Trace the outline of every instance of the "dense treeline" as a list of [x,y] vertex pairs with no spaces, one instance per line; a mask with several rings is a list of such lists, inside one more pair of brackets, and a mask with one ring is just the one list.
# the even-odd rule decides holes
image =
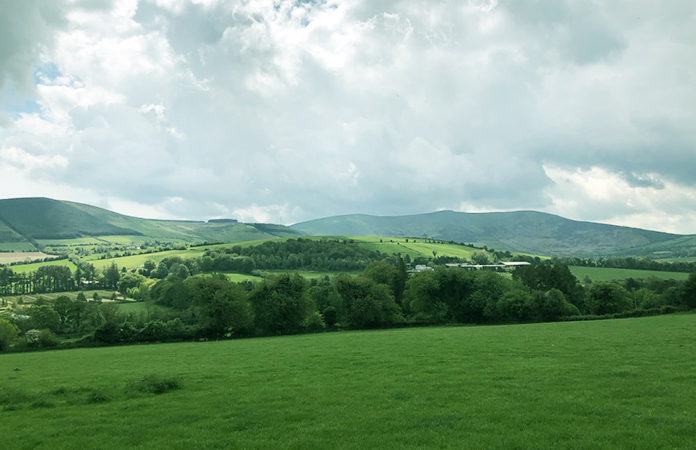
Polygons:
[[300,275],[283,274],[267,278],[255,284],[230,282],[224,275],[192,276],[185,265],[175,262],[166,276],[156,281],[137,274],[128,274],[115,282],[119,289],[135,291],[148,308],[144,314],[123,314],[115,302],[88,302],[83,294],[73,301],[63,295],[51,303],[41,301],[29,306],[15,306],[11,312],[0,314],[0,349],[43,348],[58,345],[58,337],[82,337],[75,345],[107,345],[123,343],[207,339],[288,334],[328,330],[377,328],[426,324],[482,324],[534,322],[592,318],[636,316],[696,308],[696,272],[683,282],[650,278],[643,280],[628,279],[621,283],[599,282],[583,287],[563,264],[518,267],[510,278],[494,272],[441,267],[409,275],[402,259],[390,262],[383,260],[372,262],[357,276],[342,274],[330,279],[308,281]]
[[239,264],[246,263],[246,269],[293,270],[302,269],[338,272],[343,271],[356,271],[363,270],[370,262],[383,259],[388,256],[376,251],[368,250],[349,239],[321,240],[299,238],[282,241],[268,241],[259,245],[246,247],[239,246],[227,247],[218,247],[206,251],[200,262],[203,272],[209,269],[220,270],[224,267],[235,264],[236,259]]
[[549,262],[573,266],[611,268],[660,271],[690,273],[696,271],[696,261],[677,261],[667,262],[637,257],[614,257],[612,258],[595,260],[586,258],[555,258]]

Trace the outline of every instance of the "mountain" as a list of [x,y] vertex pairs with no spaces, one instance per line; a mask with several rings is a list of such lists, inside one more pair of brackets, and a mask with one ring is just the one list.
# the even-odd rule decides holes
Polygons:
[[483,213],[469,213],[449,211],[441,211],[425,214],[396,216],[344,215],[303,222],[290,226],[295,230],[311,235],[427,237],[448,241],[456,241],[505,250],[541,255],[592,257],[627,255],[644,255],[659,252],[666,252],[675,247],[696,249],[696,236],[686,236],[626,227],[570,220],[552,214],[530,211]]
[[227,242],[293,236],[301,233],[281,225],[257,224],[245,224],[230,220],[208,222],[194,221],[152,220],[127,216],[89,205],[45,198],[19,198],[0,200],[0,241],[13,243],[28,242],[38,247],[41,240],[73,239],[83,237],[114,236],[134,236],[156,240],[191,242],[216,241]]
[[402,216],[345,215],[325,218],[296,224],[290,227],[272,224],[244,224],[231,219],[219,219],[206,222],[143,219],[120,214],[90,205],[44,198],[17,198],[0,201],[0,249],[26,250],[40,248],[48,241],[86,237],[114,236],[131,237],[133,241],[154,240],[193,243],[206,241],[235,242],[305,235],[427,237],[531,254],[585,257],[634,256],[669,257],[674,256],[696,256],[696,235],[679,235],[633,228],[570,220],[559,216],[531,211],[488,213],[468,213],[448,211]]

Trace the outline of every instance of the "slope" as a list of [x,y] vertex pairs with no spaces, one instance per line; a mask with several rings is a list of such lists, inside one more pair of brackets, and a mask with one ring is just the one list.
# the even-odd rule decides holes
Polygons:
[[127,216],[90,205],[44,198],[20,198],[14,199],[0,200],[0,242],[11,242],[64,239],[72,239],[88,236],[137,236],[151,239],[187,242],[216,241],[225,242],[272,238],[279,236],[293,236],[301,233],[281,225],[273,225],[245,224],[234,221],[225,221],[209,223],[197,221],[152,220]]
[[464,242],[513,251],[544,255],[575,256],[608,256],[634,248],[645,247],[653,250],[681,236],[672,234],[596,223],[575,221],[549,214],[531,211],[488,213],[468,213],[449,211],[441,211],[433,213],[403,216],[379,216],[357,215],[338,216],[295,224],[292,228],[311,235],[356,235],[375,236],[379,235],[401,237],[412,236]]
[[90,236],[101,235],[136,235],[141,234],[136,231],[120,227],[104,221],[66,203],[45,198],[22,198],[16,199],[0,200],[0,219],[17,233],[28,239],[70,239],[86,235]]

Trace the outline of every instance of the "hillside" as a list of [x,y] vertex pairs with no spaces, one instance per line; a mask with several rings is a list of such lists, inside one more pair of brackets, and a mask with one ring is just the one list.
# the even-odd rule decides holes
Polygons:
[[[310,235],[362,235],[366,236],[427,237],[449,241],[463,242],[500,249],[541,255],[580,256],[643,255],[661,251],[674,247],[674,243],[684,240],[694,242],[692,237],[626,227],[571,220],[549,214],[530,211],[490,213],[469,213],[449,211],[442,211],[425,214],[402,216],[382,216],[354,215],[338,216],[294,224],[291,228]],[[684,244],[678,248],[685,249]]]
[[231,221],[210,223],[199,221],[169,221],[144,219],[127,216],[89,205],[43,198],[0,199],[0,243],[31,243],[37,245],[37,240],[56,240],[103,236],[134,236],[142,239],[163,240],[174,240],[184,242],[218,241],[225,242],[298,235],[300,233],[282,225],[260,227],[256,224],[244,224]]

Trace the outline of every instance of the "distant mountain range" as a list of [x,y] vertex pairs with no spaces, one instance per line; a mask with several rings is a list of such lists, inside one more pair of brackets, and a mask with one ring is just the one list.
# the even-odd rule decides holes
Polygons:
[[214,241],[227,242],[294,236],[302,233],[281,225],[239,223],[235,220],[217,220],[208,222],[196,221],[181,221],[142,219],[123,215],[89,205],[45,198],[20,198],[14,199],[0,200],[0,242],[21,243],[25,241],[39,247],[42,240],[74,239],[84,237],[113,236],[141,236],[154,240],[192,242]]
[[590,257],[615,256],[674,256],[680,254],[696,253],[696,236],[685,236],[634,228],[571,220],[551,214],[529,211],[484,213],[469,213],[449,211],[441,211],[432,213],[400,216],[343,215],[294,224],[293,229],[311,235],[356,235],[406,237],[427,237],[448,241],[464,242],[496,249],[507,250],[538,255]]
[[114,236],[132,236],[144,239],[193,243],[207,241],[232,242],[307,235],[349,236],[426,237],[530,254],[586,257],[631,256],[667,257],[688,255],[696,257],[696,235],[680,235],[626,227],[570,220],[554,215],[531,211],[488,213],[468,213],[448,211],[402,216],[347,215],[324,218],[296,224],[290,227],[272,224],[244,224],[232,219],[217,219],[206,222],[142,219],[123,215],[89,205],[43,198],[0,199],[0,242],[12,248],[40,248],[46,241],[87,237]]

